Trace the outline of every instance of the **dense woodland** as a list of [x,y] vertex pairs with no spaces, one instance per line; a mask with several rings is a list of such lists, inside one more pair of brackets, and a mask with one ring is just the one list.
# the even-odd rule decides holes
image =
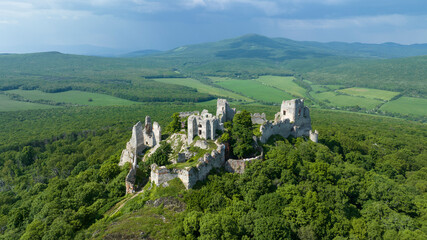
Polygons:
[[[24,97],[5,92],[12,89],[35,90],[51,93],[75,90],[101,93],[140,102],[136,105],[99,107],[64,105],[55,109],[0,112],[0,239],[43,239],[325,239],[427,239],[427,127],[425,123],[360,113],[386,114],[425,122],[425,115],[412,116],[405,113],[387,113],[378,108],[384,101],[374,109],[364,109],[356,104],[340,108],[354,113],[340,111],[334,106],[310,97],[311,87],[326,88],[321,84],[339,84],[339,88],[360,87],[397,91],[396,99],[402,96],[425,100],[426,56],[416,56],[427,51],[424,45],[405,46],[384,44],[378,45],[302,42],[285,39],[271,39],[256,35],[247,35],[239,38],[184,47],[148,56],[128,58],[104,58],[62,54],[57,52],[0,56],[0,91],[24,102]],[[206,89],[225,90],[210,77],[227,77],[235,79],[255,79],[262,75],[294,76],[293,82],[307,91],[291,97],[305,96],[307,105],[336,110],[311,108],[312,127],[320,132],[318,144],[303,138],[284,139],[276,136],[262,146],[266,159],[252,163],[243,175],[227,173],[221,168],[188,192],[177,178],[166,187],[143,185],[148,181],[149,163],[140,163],[137,184],[145,190],[138,195],[125,195],[125,179],[130,165],[118,166],[120,155],[131,135],[132,126],[148,115],[170,133],[181,130],[176,112],[208,109],[214,113],[213,93]],[[255,155],[252,136],[258,132],[249,120],[249,113],[264,112],[270,120],[280,107],[272,105],[260,105],[264,101],[250,98],[248,102],[231,102],[232,107],[242,110],[219,138],[231,147],[233,157],[240,158]],[[189,77],[204,85],[206,92],[198,92],[195,87],[157,82],[157,78],[177,78]],[[159,152],[148,161],[168,164],[168,159]],[[171,152],[170,145],[164,144],[160,149],[162,153]],[[57,105],[55,101],[35,100],[39,103]]]
[[[130,136],[130,126],[147,114],[166,127],[173,112],[199,108],[195,105],[160,105],[155,106],[123,107],[88,108],[61,110],[62,121],[55,130],[49,130],[48,126],[55,122],[56,114],[50,114],[51,110],[40,111],[42,118],[34,121],[34,126],[27,124],[22,125],[23,131],[17,131],[17,143],[3,144],[0,156],[0,239],[81,239],[100,236],[118,221],[125,219],[132,214],[153,211],[158,215],[167,217],[168,223],[136,226],[144,227],[144,233],[157,239],[169,237],[187,239],[348,239],[426,239],[426,201],[427,171],[426,140],[427,128],[424,124],[384,117],[320,110],[312,111],[313,127],[320,131],[320,143],[316,144],[302,139],[273,139],[265,145],[266,159],[255,163],[242,175],[218,172],[192,190],[186,192],[178,182],[166,188],[155,188],[129,201],[122,210],[113,215],[108,211],[124,198],[124,179],[128,170],[127,166],[120,169],[117,165],[120,154]],[[181,213],[164,209],[164,205],[156,206],[147,205],[149,201],[170,196],[186,206]],[[1,116],[1,120],[15,124],[24,123],[34,118],[30,111],[27,115],[16,113]],[[258,106],[236,106],[240,109],[245,108],[251,112],[265,111],[271,119],[274,108]],[[32,136],[31,128],[47,126],[46,135]],[[119,231],[122,237],[132,232],[128,225],[125,231]],[[65,133],[52,138],[51,134],[59,131]],[[93,115],[82,114],[92,109]],[[32,141],[25,142],[25,135]]]

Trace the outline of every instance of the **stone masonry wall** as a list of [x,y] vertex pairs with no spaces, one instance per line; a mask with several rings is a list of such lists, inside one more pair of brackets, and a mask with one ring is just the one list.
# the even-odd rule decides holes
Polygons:
[[276,134],[280,135],[285,138],[286,138],[291,134],[293,127],[288,118],[287,120],[272,123],[274,122],[269,121],[260,127],[260,129],[261,135],[260,140],[262,143],[266,143],[271,136]]
[[170,170],[163,166],[160,167],[154,164],[151,167],[150,181],[154,182],[158,186],[162,185],[167,182],[173,179],[178,177],[183,183],[187,190],[191,188],[199,181],[203,181],[207,176],[211,170],[215,168],[219,168],[223,166],[225,162],[225,145],[221,144],[222,145],[218,145],[217,149],[212,151],[211,154],[205,154],[204,158],[199,160],[199,164],[195,167],[188,167],[184,169],[170,169]]

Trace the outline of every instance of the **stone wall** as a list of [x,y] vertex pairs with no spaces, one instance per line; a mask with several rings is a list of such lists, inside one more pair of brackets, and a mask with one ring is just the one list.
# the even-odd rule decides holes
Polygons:
[[244,159],[240,160],[230,159],[226,161],[225,165],[225,169],[227,172],[234,173],[243,174],[248,166],[252,163],[252,162],[263,159],[261,155],[253,158]]
[[319,134],[317,130],[316,129],[313,133],[310,129],[310,140],[316,143],[318,142],[318,134]]
[[126,181],[125,179],[126,185],[126,194],[130,193],[134,193],[136,189],[135,190],[136,173],[136,168],[131,168],[127,176],[126,177]]
[[253,124],[263,124],[267,121],[265,113],[260,114],[258,113],[253,113],[255,114],[251,114],[251,119]]
[[141,154],[147,147],[154,147],[160,143],[161,139],[161,127],[157,122],[151,123],[151,118],[148,116],[146,116],[145,121],[145,126],[143,127],[141,122],[139,122],[133,126],[131,139],[127,142],[126,147],[122,152],[120,159],[119,165],[122,166],[127,162],[133,163],[133,159],[137,156]]
[[260,139],[261,143],[266,143],[271,136],[276,134],[281,136],[285,138],[289,137],[289,136],[293,130],[293,126],[290,122],[289,119],[285,119],[287,120],[277,122],[273,122],[269,121],[260,127],[261,136]]
[[151,166],[150,181],[155,183],[158,186],[163,185],[169,181],[173,179],[178,177],[178,173],[177,173],[176,169],[168,169],[164,166],[159,166],[155,164],[152,164]]
[[224,122],[233,120],[234,116],[236,113],[236,109],[230,107],[227,100],[225,99],[217,99],[217,108],[216,117],[219,119],[220,123],[224,123]]
[[193,115],[189,116],[188,121],[188,135],[187,139],[189,144],[192,142],[195,136],[198,136],[203,139],[210,139],[214,140],[216,137],[216,130],[219,128],[218,123],[219,123],[218,119],[211,114],[206,111],[208,110],[204,110],[201,115]]
[[317,136],[311,136],[311,120],[308,107],[305,107],[303,99],[292,99],[294,100],[284,101],[283,100],[280,111],[275,116],[274,122],[269,121],[260,127],[260,131],[262,135],[259,140],[263,143],[266,143],[269,138],[273,135],[280,135],[285,138],[289,137],[289,135],[296,137],[306,136],[317,141]]
[[184,169],[168,169],[163,166],[158,166],[154,164],[151,167],[150,181],[155,183],[158,186],[163,185],[167,182],[173,179],[178,177],[183,183],[187,190],[191,188],[199,181],[203,181],[207,176],[211,170],[215,168],[219,168],[223,166],[225,162],[225,145],[221,144],[222,145],[218,145],[217,149],[212,151],[211,154],[206,154],[203,158],[199,159],[199,162],[196,167],[188,167]]

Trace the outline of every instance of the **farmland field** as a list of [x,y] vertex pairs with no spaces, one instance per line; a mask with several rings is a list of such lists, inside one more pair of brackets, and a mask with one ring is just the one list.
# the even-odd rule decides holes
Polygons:
[[389,100],[398,95],[400,93],[390,91],[374,89],[362,88],[353,87],[355,88],[349,88],[338,90],[340,92],[348,94],[354,96],[360,96],[373,99],[377,98],[378,99]]
[[334,92],[325,92],[321,93],[313,93],[312,95],[315,99],[323,101],[329,101],[328,105],[335,106],[343,107],[350,106],[355,106],[357,105],[363,108],[369,109],[373,109],[376,106],[382,103],[382,101],[374,99],[364,98],[352,96],[335,94],[337,93]]
[[294,82],[293,81],[294,77],[273,76],[260,76],[259,78],[255,80],[265,84],[279,89],[296,96],[301,97],[305,97],[306,93],[306,89],[303,88]]
[[42,104],[26,102],[17,101],[11,100],[8,96],[1,94],[0,95],[0,112],[7,111],[16,111],[25,110],[38,109],[42,109],[55,108],[55,106],[46,105]]
[[323,85],[311,85],[312,91],[315,92],[324,92],[329,91],[331,90],[327,88]]
[[257,81],[253,80],[230,80],[226,81],[217,82],[216,84],[223,87],[228,89],[242,94],[255,99],[266,102],[280,103],[284,100],[288,100],[294,98],[290,94],[272,87],[265,85]]
[[406,97],[402,97],[398,99],[391,101],[383,105],[380,109],[380,110],[404,114],[423,115],[427,115],[427,99],[420,98]]
[[225,81],[236,80],[231,78],[225,77],[219,77],[213,76],[209,76],[210,79],[214,82],[220,82]]
[[[32,100],[48,100],[56,102],[62,102],[82,105],[95,106],[102,106],[125,105],[130,105],[138,103],[128,100],[119,98],[104,94],[86,92],[73,90],[64,92],[54,93],[47,93],[37,90],[19,90],[11,90],[6,92],[9,93],[17,94],[27,99]],[[91,99],[91,101],[88,100]]]
[[231,98],[238,100],[246,101],[250,102],[254,100],[251,99],[246,97],[229,91],[204,84],[201,82],[197,80],[189,78],[160,78],[158,79],[152,79],[156,81],[169,84],[173,84],[185,86],[195,88],[200,92],[202,93],[206,93],[222,97]]
[[337,90],[345,87],[342,85],[322,85],[322,86],[331,90]]

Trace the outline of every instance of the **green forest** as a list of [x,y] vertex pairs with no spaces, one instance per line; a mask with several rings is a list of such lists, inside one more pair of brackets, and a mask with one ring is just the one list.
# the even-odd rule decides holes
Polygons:
[[[204,107],[190,104],[177,105],[161,104],[155,106],[127,107],[100,107],[92,109],[93,115],[85,116],[74,108],[62,111],[63,121],[56,130],[40,135],[35,132],[30,141],[20,140],[3,146],[0,155],[1,202],[0,221],[1,239],[46,239],[131,238],[142,234],[157,239],[346,239],[426,239],[426,180],[427,172],[426,139],[427,129],[425,124],[384,117],[324,110],[312,111],[313,127],[321,132],[318,144],[299,138],[275,138],[263,146],[266,152],[266,159],[253,163],[243,175],[226,173],[220,170],[188,192],[180,182],[174,182],[168,187],[155,187],[131,199],[125,195],[124,181],[129,166],[118,168],[120,154],[130,136],[130,124],[149,114],[166,128],[173,112]],[[18,140],[31,136],[31,126],[24,123],[35,117],[17,112],[0,118],[10,124],[21,124],[23,131],[15,133]],[[41,110],[42,117],[35,126],[42,128],[55,122],[55,114],[50,114],[52,110]],[[270,119],[275,109],[270,106],[235,106],[253,112],[265,111]],[[124,200],[128,202],[116,212],[117,204]],[[66,118],[78,120],[77,126]],[[64,133],[52,137],[58,131]]]
[[[51,52],[27,54],[0,54],[0,240],[115,239],[311,239],[427,239],[427,102],[425,78],[426,48],[420,45],[360,44],[302,42],[256,35],[245,36],[216,42],[184,46],[143,56],[136,53],[129,57],[92,57]],[[226,123],[224,132],[217,133],[220,142],[226,144],[233,158],[251,157],[262,152],[265,158],[251,163],[243,174],[227,173],[224,168],[213,170],[206,180],[199,182],[189,191],[178,178],[163,186],[149,184],[150,164],[155,163],[171,167],[195,166],[203,155],[217,146],[211,141],[208,149],[201,150],[187,162],[172,164],[168,156],[173,150],[171,144],[163,141],[158,151],[145,162],[139,162],[137,187],[143,190],[133,194],[126,194],[125,180],[131,165],[118,166],[120,156],[132,134],[132,127],[148,115],[162,126],[163,140],[175,132],[183,132],[178,112],[210,110],[214,114],[217,98],[227,98],[231,107],[240,110],[232,122]],[[319,130],[319,143],[310,142],[306,137],[285,139],[275,134],[267,143],[254,147],[254,135],[260,135],[259,126],[250,121],[251,113],[265,113],[268,120],[273,120],[282,100],[304,98],[304,104],[309,107],[313,130]]]

